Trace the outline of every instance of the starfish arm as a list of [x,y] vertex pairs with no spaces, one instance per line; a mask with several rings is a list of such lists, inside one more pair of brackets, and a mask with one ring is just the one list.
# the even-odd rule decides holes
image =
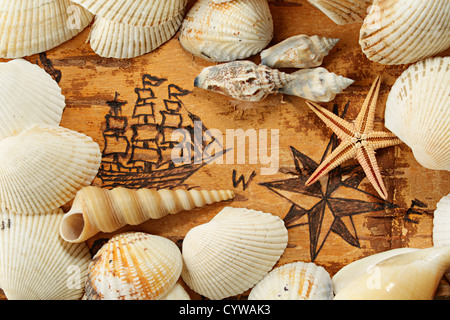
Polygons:
[[367,138],[366,140],[371,146],[373,150],[395,146],[400,144],[403,143],[397,136],[389,132],[376,131],[368,134],[367,133]]
[[357,117],[355,121],[355,126],[357,131],[361,134],[367,134],[373,130],[373,126],[375,114],[376,107],[380,90],[381,84],[381,76],[378,76],[372,86],[365,100],[360,112]]
[[338,136],[339,139],[344,140],[354,136],[354,125],[346,121],[325,108],[321,107],[317,103],[306,101],[307,104],[314,112],[326,125],[332,129],[334,133]]
[[361,145],[357,149],[357,159],[362,167],[366,175],[371,183],[375,189],[383,199],[387,200],[387,193],[376,159],[375,155],[375,151],[374,151],[369,144],[365,146]]
[[354,146],[351,142],[346,141],[340,144],[332,153],[328,155],[325,159],[310,177],[306,182],[305,185],[308,186],[316,182],[322,177],[341,164],[350,159],[356,157],[356,150]]

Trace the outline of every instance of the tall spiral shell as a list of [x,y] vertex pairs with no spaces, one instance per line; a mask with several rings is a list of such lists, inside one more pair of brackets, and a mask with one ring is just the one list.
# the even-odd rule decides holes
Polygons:
[[65,216],[60,227],[61,237],[66,241],[75,243],[85,241],[100,232],[113,232],[127,225],[137,225],[152,219],[159,219],[167,215],[204,206],[213,203],[232,199],[235,194],[231,191],[203,191],[194,190],[144,189],[134,190],[121,187],[110,190],[90,186],[82,189],[77,193],[71,209]]

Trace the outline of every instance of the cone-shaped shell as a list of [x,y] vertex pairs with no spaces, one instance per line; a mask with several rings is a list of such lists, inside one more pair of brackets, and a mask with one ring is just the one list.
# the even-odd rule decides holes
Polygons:
[[129,232],[113,236],[97,253],[89,266],[85,292],[85,300],[156,300],[163,297],[174,287],[180,276],[182,268],[181,252],[175,243],[166,238],[139,232]]
[[324,268],[313,263],[295,262],[278,267],[267,274],[251,291],[248,298],[250,300],[330,300],[334,297],[332,283],[329,273]]
[[421,0],[375,0],[368,15],[365,20],[360,33],[360,44],[365,55],[371,60],[382,64],[393,65],[413,63],[432,56],[450,47],[450,1],[444,0],[425,1]]
[[367,15],[370,6],[373,0],[308,0],[309,2],[320,10],[330,18],[334,22],[339,25],[343,25],[351,23],[357,23],[362,22]]
[[422,249],[393,256],[393,257],[383,260],[356,277],[340,290],[335,297],[336,300],[432,300],[433,299],[437,288],[442,278],[444,273],[450,266],[450,246],[443,247],[434,247],[426,249]]
[[226,207],[220,212],[208,223],[195,227],[188,232],[183,242],[182,251],[184,263],[182,274],[182,279],[192,290],[208,298],[217,300],[222,299],[240,294],[252,287],[262,279],[275,265],[283,253],[287,245],[288,237],[287,231],[282,220],[274,215],[255,210]]
[[0,140],[9,136],[15,135],[37,123],[52,125],[59,125],[62,117],[63,111],[65,107],[65,97],[61,94],[61,89],[51,76],[38,66],[23,59],[17,59],[8,62],[0,63]]
[[321,37],[316,35],[311,36],[303,35],[298,35],[289,38],[261,52],[261,63],[272,68],[311,68],[320,66],[324,59],[339,41],[339,39],[325,37]]
[[389,94],[386,105],[385,118],[386,128],[396,135],[411,148],[417,161],[426,168],[434,170],[450,170],[450,57],[438,57],[424,60],[412,65],[397,79]]
[[101,160],[100,148],[91,138],[83,134],[58,126],[36,125],[18,135],[9,137],[0,141],[0,202],[13,212],[33,214],[51,211],[70,201],[81,188],[90,184],[97,174]]
[[222,190],[218,191],[194,190],[144,189],[134,190],[121,187],[109,190],[92,186],[88,186],[80,190],[75,197],[71,210],[67,213],[60,227],[60,234],[63,239],[70,242],[82,242],[92,237],[99,232],[113,232],[127,225],[137,225],[152,219],[159,219],[170,214],[175,214],[185,210],[190,210],[210,204],[234,198],[234,192]]
[[72,38],[89,25],[93,18],[91,13],[69,0],[0,0],[0,58],[19,58],[47,51]]
[[433,242],[434,246],[450,246],[450,194],[446,195],[437,203],[437,207],[434,212],[433,223]]
[[273,22],[271,13],[268,5],[267,0],[238,0],[219,3],[208,0],[199,0],[194,5],[187,15],[181,27],[179,38],[181,44],[186,50],[195,55],[209,61],[222,62],[227,62],[247,58],[260,52],[268,45],[273,37]]
[[86,244],[70,244],[61,239],[58,232],[58,227],[64,215],[62,210],[58,209],[48,213],[35,215],[15,214],[4,208],[1,211],[2,227],[0,231],[0,285],[8,300],[77,300],[82,297],[84,290],[84,283],[91,257]]

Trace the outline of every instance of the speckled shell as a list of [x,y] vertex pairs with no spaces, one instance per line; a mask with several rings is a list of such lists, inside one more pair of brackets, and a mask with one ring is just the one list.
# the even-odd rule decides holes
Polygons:
[[289,38],[261,52],[261,63],[272,68],[311,68],[320,66],[324,59],[339,41],[339,39],[317,36],[298,35]]
[[273,22],[271,13],[268,5],[267,0],[238,0],[223,2],[216,2],[208,0],[199,0],[194,5],[187,15],[181,27],[179,38],[181,45],[189,52],[208,61],[223,62],[227,62],[241,59],[245,59],[262,51],[270,42],[273,37]]
[[278,261],[287,246],[288,236],[286,227],[280,218],[271,214],[249,209],[226,207],[220,212],[208,223],[192,228],[187,234],[183,242],[182,251],[184,265],[182,273],[182,279],[192,290],[210,299],[218,300],[240,294],[252,287],[264,277]]
[[313,263],[298,262],[294,262],[276,268],[267,274],[251,291],[248,298],[250,300],[331,300],[334,296],[332,282],[329,274],[324,268]]
[[437,208],[434,212],[433,223],[433,246],[450,246],[450,193],[442,198],[440,200],[437,204]]
[[0,285],[8,300],[77,300],[82,297],[84,290],[84,283],[91,257],[88,246],[84,243],[80,244],[71,244],[64,241],[59,237],[58,228],[64,213],[60,208],[47,213],[34,215],[15,214],[3,207],[0,211],[1,215],[0,244]]
[[165,296],[174,286],[180,277],[182,266],[181,252],[174,242],[166,238],[139,232],[128,232],[113,236],[97,253],[89,266],[85,290],[85,300],[156,300]]
[[360,33],[360,44],[364,53],[370,60],[387,65],[409,64],[432,56],[450,47],[450,0],[434,0],[430,1],[416,0],[375,0],[368,15],[365,20]]
[[438,57],[423,60],[412,65],[398,78],[390,91],[386,105],[385,118],[386,127],[412,149],[415,159],[423,166],[429,169],[450,171],[450,57]]
[[93,19],[93,15],[83,8],[68,0],[0,0],[0,58],[19,58],[46,51],[51,49],[72,38],[86,28]]
[[61,121],[62,116],[65,105],[65,97],[62,95],[61,90],[56,81],[46,72],[38,66],[23,59],[18,59],[0,63],[0,140],[19,133],[33,125],[38,123],[52,125],[59,125]]
[[373,0],[308,0],[309,2],[320,10],[325,14],[338,25],[342,25],[352,23],[357,23],[362,22],[367,15],[370,6]]

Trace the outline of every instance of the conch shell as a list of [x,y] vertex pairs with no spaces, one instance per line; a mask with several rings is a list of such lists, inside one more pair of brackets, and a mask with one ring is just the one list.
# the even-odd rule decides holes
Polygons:
[[76,195],[71,209],[65,216],[60,227],[60,235],[65,241],[76,243],[85,241],[100,232],[113,232],[127,225],[137,225],[151,219],[159,219],[167,215],[183,211],[234,198],[234,192],[221,190],[220,191],[176,190],[160,189],[162,190],[148,189],[133,190],[121,187],[110,190],[91,186],[81,189]]
[[374,0],[308,0],[309,2],[320,10],[330,18],[334,22],[339,25],[343,25],[353,23],[357,23],[362,22],[367,15],[369,8],[373,1]]

